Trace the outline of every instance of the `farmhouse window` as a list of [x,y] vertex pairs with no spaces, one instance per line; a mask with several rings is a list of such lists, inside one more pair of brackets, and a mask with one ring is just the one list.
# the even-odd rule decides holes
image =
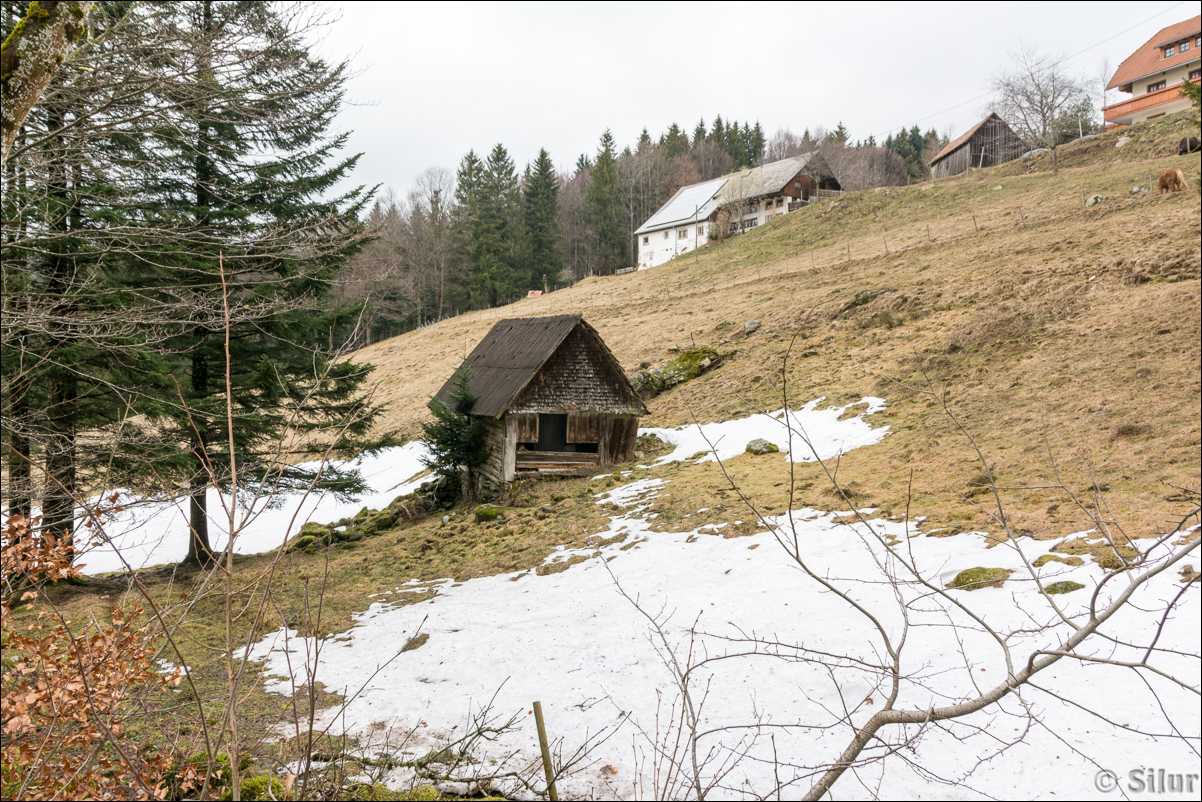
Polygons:
[[1176,54],[1176,47],[1170,44],[1165,50],[1164,57],[1167,58],[1172,56]]
[[1202,75],[1202,70],[1197,69],[1190,72],[1188,77],[1190,81],[1191,80],[1199,79]]
[[669,237],[669,233],[666,229],[663,233],[663,239],[668,239]]
[[775,205],[778,209],[779,208],[783,206],[783,198],[777,198],[776,201]]
[[1163,80],[1156,83],[1150,84],[1147,87],[1147,92],[1151,92],[1166,88],[1165,87],[1167,83]]
[[677,231],[677,236],[682,239],[688,237],[688,228],[682,228]]
[[1187,40],[1181,43],[1179,47],[1180,52],[1187,52],[1190,48],[1190,42]]
[[649,236],[644,236],[643,239],[643,244],[648,246],[649,242]]

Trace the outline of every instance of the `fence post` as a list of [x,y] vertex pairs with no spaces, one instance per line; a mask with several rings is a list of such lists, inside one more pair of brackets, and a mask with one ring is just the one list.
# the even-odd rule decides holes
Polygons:
[[551,802],[559,802],[555,785],[548,742],[546,734],[542,710],[541,702],[535,701],[533,705],[544,770]]

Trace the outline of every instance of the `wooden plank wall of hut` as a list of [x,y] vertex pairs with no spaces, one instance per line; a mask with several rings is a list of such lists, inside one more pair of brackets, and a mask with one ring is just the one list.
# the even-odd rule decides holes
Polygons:
[[507,436],[507,426],[498,420],[486,418],[477,418],[485,427],[485,444],[489,452],[489,457],[477,471],[477,494],[481,497],[492,497],[507,481],[506,468],[506,455],[514,450]]
[[610,417],[606,433],[603,451],[599,449],[602,453],[602,464],[617,464],[633,459],[637,438],[638,418],[630,416]]
[[970,142],[965,144],[932,166],[933,178],[942,178],[962,173],[970,167]]

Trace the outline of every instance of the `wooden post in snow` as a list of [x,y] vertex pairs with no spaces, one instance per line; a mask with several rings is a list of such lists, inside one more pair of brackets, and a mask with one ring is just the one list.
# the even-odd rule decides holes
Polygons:
[[555,785],[548,742],[546,734],[542,710],[540,701],[534,701],[533,706],[543,764],[549,795],[552,802],[559,802]]

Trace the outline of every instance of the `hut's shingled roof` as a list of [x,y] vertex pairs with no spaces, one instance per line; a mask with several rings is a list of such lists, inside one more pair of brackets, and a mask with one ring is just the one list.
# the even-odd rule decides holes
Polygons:
[[1199,50],[1195,47],[1196,41],[1191,41],[1191,48],[1185,52],[1180,51],[1168,58],[1161,58],[1164,46],[1183,39],[1194,37],[1202,30],[1202,14],[1192,18],[1164,28],[1120,64],[1106,89],[1123,86],[1183,64],[1199,59]]
[[[476,346],[461,366],[470,368],[470,383],[472,390],[478,397],[471,411],[475,416],[496,417],[504,413],[521,390],[528,384],[574,329],[581,325],[599,347],[603,359],[609,360],[635,403],[646,412],[636,392],[626,379],[619,363],[593,328],[575,314],[549,317],[506,319],[497,323]],[[455,379],[453,374],[434,397],[449,404]]]

